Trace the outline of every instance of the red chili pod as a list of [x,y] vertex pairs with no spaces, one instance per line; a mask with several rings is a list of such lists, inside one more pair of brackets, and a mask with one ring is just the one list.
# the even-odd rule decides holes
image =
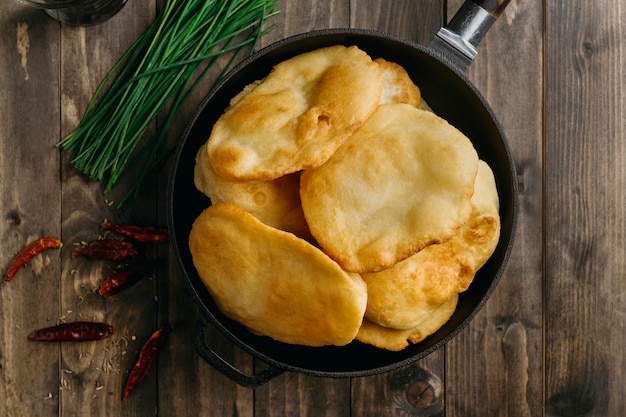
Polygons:
[[144,262],[130,267],[110,277],[101,284],[98,293],[103,296],[106,297],[114,295],[134,285],[143,278],[146,274],[153,267],[152,263]]
[[160,243],[169,241],[169,236],[167,228],[151,226],[122,225],[109,222],[105,220],[102,224],[101,227],[105,229],[111,230],[123,236],[136,241],[144,243]]
[[136,257],[139,252],[132,243],[120,240],[112,239],[99,239],[88,243],[87,245],[77,248],[72,252],[71,257],[85,256],[86,257],[117,261],[130,259]]
[[56,342],[63,341],[87,341],[98,340],[106,338],[113,334],[114,330],[112,326],[106,323],[78,321],[79,322],[70,322],[40,329],[35,331],[28,335],[28,338],[32,340]]
[[127,398],[130,394],[146,376],[156,358],[158,348],[161,343],[167,336],[172,329],[172,325],[167,325],[157,329],[144,344],[140,352],[137,360],[131,370],[124,389],[123,396],[123,400]]
[[21,268],[35,256],[48,249],[61,247],[62,245],[61,241],[55,238],[47,237],[43,237],[31,242],[18,252],[9,265],[5,275],[5,281],[10,282]]

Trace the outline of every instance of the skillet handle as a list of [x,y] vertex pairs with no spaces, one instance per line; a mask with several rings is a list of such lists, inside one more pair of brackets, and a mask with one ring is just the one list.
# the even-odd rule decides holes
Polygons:
[[465,73],[477,54],[476,47],[492,25],[510,2],[510,0],[466,0],[447,25],[440,29],[430,43],[429,47],[438,51],[454,62]]
[[249,388],[254,388],[258,387],[281,374],[285,371],[271,366],[256,374],[252,375],[245,374],[221,357],[206,344],[206,325],[198,321],[194,333],[194,344],[198,353],[204,360],[221,373],[239,385]]
[[471,0],[475,3],[480,6],[487,11],[497,19],[501,14],[510,2],[510,0]]

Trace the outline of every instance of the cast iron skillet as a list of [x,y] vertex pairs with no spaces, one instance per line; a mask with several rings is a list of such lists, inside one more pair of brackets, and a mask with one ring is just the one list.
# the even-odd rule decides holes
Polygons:
[[[465,73],[475,54],[474,47],[508,1],[501,1],[491,7],[482,3],[467,1],[450,23],[441,29],[428,48],[383,33],[354,29],[340,29],[316,31],[285,39],[263,49],[235,68],[214,88],[199,106],[183,137],[175,158],[169,186],[169,203],[168,224],[175,254],[204,319],[197,324],[195,342],[198,353],[211,365],[242,386],[255,387],[285,371],[328,377],[351,377],[371,375],[396,369],[416,361],[444,345],[464,327],[484,304],[495,288],[502,274],[511,249],[516,224],[517,190],[515,167],[502,130],[486,101],[468,80]],[[275,64],[303,52],[334,44],[357,45],[375,58],[380,57],[401,64],[420,88],[425,99],[434,111],[466,134],[472,141],[480,157],[492,167],[498,187],[501,211],[501,239],[492,257],[478,273],[469,289],[461,295],[457,310],[447,324],[430,337],[399,352],[391,352],[355,342],[343,347],[307,347],[286,344],[252,334],[220,312],[202,283],[193,266],[188,246],[188,237],[193,221],[211,202],[194,188],[193,170],[196,151],[207,139],[212,126],[232,98],[251,82],[266,76]],[[208,346],[204,336],[209,323],[225,334],[232,342],[269,366],[261,372],[249,375],[239,371]]]

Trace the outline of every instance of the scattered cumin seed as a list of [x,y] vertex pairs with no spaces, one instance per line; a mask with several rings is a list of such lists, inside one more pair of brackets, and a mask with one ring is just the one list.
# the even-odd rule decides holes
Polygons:
[[60,389],[62,390],[71,392],[72,391],[71,386],[67,380],[66,378],[61,378],[60,385]]
[[57,323],[58,324],[66,323],[68,319],[68,316],[72,314],[73,312],[73,311],[68,309],[65,314],[62,315],[58,318]]

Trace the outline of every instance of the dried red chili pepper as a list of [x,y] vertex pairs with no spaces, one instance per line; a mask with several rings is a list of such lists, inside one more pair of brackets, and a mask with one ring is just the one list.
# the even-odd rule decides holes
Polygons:
[[159,243],[169,241],[169,235],[167,229],[165,228],[150,226],[122,225],[112,223],[105,220],[100,227],[111,230],[123,236],[136,241],[144,243]]
[[167,336],[173,327],[170,324],[157,329],[149,338],[143,346],[140,352],[137,360],[131,370],[124,389],[123,395],[123,399],[126,399],[130,394],[146,376],[152,365],[156,357],[159,345]]
[[78,248],[73,251],[71,255],[72,259],[79,256],[84,256],[92,258],[96,258],[116,261],[129,259],[137,256],[139,252],[132,243],[120,240],[112,239],[99,239],[91,242],[84,246]]
[[62,246],[61,241],[55,238],[47,237],[43,237],[31,242],[18,252],[9,265],[5,277],[5,282],[10,282],[21,268],[34,257],[45,250],[52,248],[58,248]]
[[99,340],[108,337],[114,333],[114,329],[111,325],[104,323],[79,321],[75,322],[64,323],[57,325],[40,329],[35,331],[28,335],[28,339],[42,341],[84,341]]
[[106,297],[116,294],[125,289],[129,288],[134,285],[145,276],[148,271],[153,267],[152,263],[144,262],[145,263],[140,263],[130,267],[110,277],[101,284],[99,290],[99,294]]

